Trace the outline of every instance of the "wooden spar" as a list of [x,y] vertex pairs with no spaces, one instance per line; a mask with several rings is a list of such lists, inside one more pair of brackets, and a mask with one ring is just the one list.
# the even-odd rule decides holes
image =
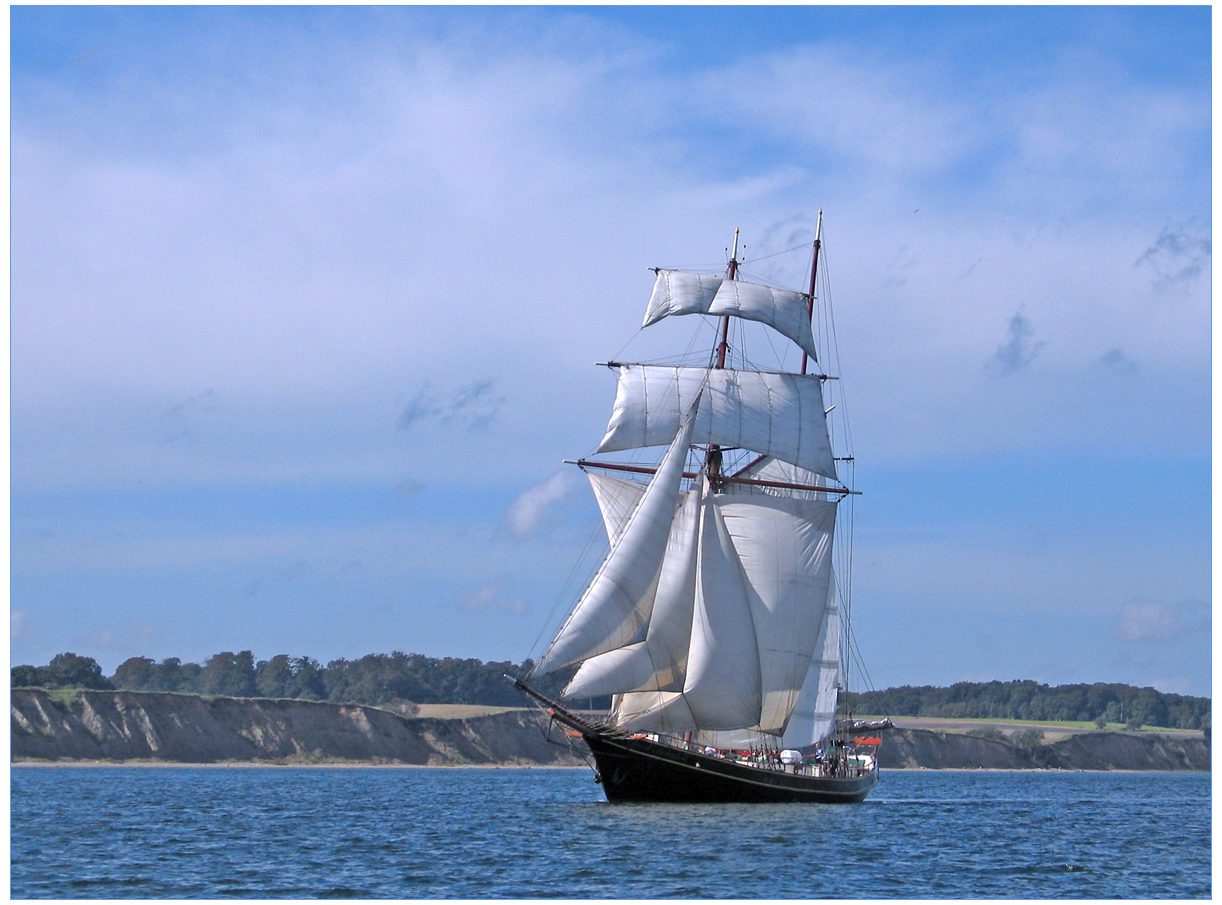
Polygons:
[[[802,484],[741,477],[737,476],[719,476],[720,482],[775,488],[828,493],[860,495],[862,492],[848,489],[814,484]],[[577,460],[565,460],[567,464],[574,464],[584,469],[588,467],[641,474],[655,474],[658,469],[653,467],[599,462],[583,459]],[[690,479],[699,478],[699,473],[684,471],[682,477]]]
[[[728,348],[728,330],[730,318],[728,314],[722,317],[721,338],[718,348],[716,368],[721,370],[725,365],[725,360]],[[740,230],[736,227],[734,245],[728,268],[727,279],[732,281],[736,278],[737,260],[737,250]]]
[[[704,470],[708,477],[711,487],[716,491],[721,485],[721,471],[722,455],[719,445],[713,444],[708,447],[706,454]],[[721,332],[721,338],[717,350],[716,369],[724,369],[728,348],[728,331],[730,319],[729,314],[722,317]],[[727,280],[735,280],[737,269],[737,252],[739,237],[739,228],[736,227],[733,249],[727,272]]]
[[[816,288],[816,281],[818,260],[821,243],[822,210],[819,211],[813,249],[813,257],[808,296],[808,318],[813,318],[813,305]],[[800,374],[807,374],[808,353],[803,351]]]

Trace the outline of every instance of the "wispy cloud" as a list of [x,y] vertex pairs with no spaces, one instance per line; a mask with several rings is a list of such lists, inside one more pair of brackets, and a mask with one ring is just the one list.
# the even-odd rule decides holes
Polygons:
[[89,645],[107,650],[125,651],[148,650],[154,641],[155,630],[150,624],[128,620],[121,623],[101,626],[89,633],[86,639]]
[[1009,374],[1026,368],[1033,362],[1047,342],[1046,341],[1032,342],[1035,332],[1030,320],[1020,312],[1016,312],[1011,318],[1008,327],[1008,340],[1000,345],[992,358],[987,362],[987,366],[1003,374]]
[[520,613],[526,606],[525,601],[511,590],[514,581],[508,576],[501,576],[495,580],[485,584],[463,596],[461,600],[461,608],[468,611],[503,609]]
[[1138,369],[1138,363],[1119,348],[1113,348],[1101,356],[1097,363],[1110,372],[1122,375],[1131,375],[1136,373]]
[[1164,228],[1156,242],[1135,262],[1135,266],[1147,266],[1155,272],[1154,284],[1159,290],[1183,291],[1198,279],[1211,261],[1211,231],[1209,221],[1203,217],[1195,217],[1173,228]]
[[396,423],[400,430],[408,430],[418,422],[434,419],[446,424],[456,423],[469,428],[485,428],[491,423],[506,400],[493,392],[493,380],[486,379],[461,388],[453,393],[441,393],[434,391],[427,381],[403,410]]
[[216,395],[211,388],[200,393],[190,396],[172,405],[163,412],[160,419],[161,438],[167,443],[190,442],[196,439],[200,428],[206,419],[216,412]]
[[[618,8],[447,11],[401,7],[290,10],[274,17],[227,6],[150,17],[145,8],[20,7],[14,15],[12,147],[12,466],[15,503],[14,562],[29,577],[14,587],[13,650],[57,650],[98,625],[151,619],[173,654],[235,620],[271,650],[316,630],[318,656],[348,655],[390,625],[351,615],[410,586],[419,609],[392,630],[422,629],[441,652],[517,657],[538,627],[513,607],[554,596],[548,583],[584,504],[578,476],[531,472],[596,440],[613,385],[587,364],[617,351],[639,323],[653,264],[716,264],[735,227],[768,281],[803,288],[806,254],[764,256],[808,241],[818,207],[829,211],[820,271],[831,275],[859,444],[877,466],[1038,448],[1041,463],[1116,453],[1139,472],[1154,455],[1209,456],[1209,10],[880,11],[872,28],[850,9],[759,9],[735,18],[748,40],[717,43],[710,10],[667,10],[663,25]],[[1105,608],[1104,640],[1135,655],[1146,649],[1110,636],[1117,605],[1141,569],[1175,577],[1189,597],[1210,574],[1201,527],[1170,506],[1154,520],[1134,511],[1081,527],[1120,562],[1086,568],[1080,554],[1044,568],[1050,592],[1089,574],[1074,602]],[[904,589],[925,601],[945,601],[945,543],[915,560]],[[275,486],[293,495],[268,523],[250,523],[231,503]],[[493,444],[478,480],[511,490],[491,512],[471,504],[471,460]],[[991,616],[1013,585],[980,568],[978,610]],[[1137,564],[1109,531],[1161,538]],[[168,582],[192,589],[192,607],[165,607]],[[990,515],[985,494],[955,515],[966,525]],[[1025,521],[1039,497],[1013,494],[1007,515]],[[678,319],[641,334],[642,361]],[[1175,318],[1150,303],[1151,282],[1178,304]],[[87,67],[58,65],[97,45],[108,49]],[[353,511],[353,488],[383,506]],[[95,504],[122,523],[80,517]],[[63,594],[68,579],[98,595]],[[414,501],[425,517],[395,518]],[[208,513],[233,523],[196,525]],[[160,503],[149,485],[175,491]]]
[[542,532],[551,527],[558,519],[561,506],[579,483],[571,472],[558,472],[546,481],[523,492],[507,509],[504,520],[512,536],[519,539],[526,538]]
[[1113,630],[1114,635],[1121,641],[1131,643],[1164,642],[1177,638],[1189,629],[1207,628],[1210,619],[1209,608],[1197,601],[1184,601],[1172,604],[1138,599],[1124,605],[1120,612]]
[[398,497],[409,500],[417,495],[427,486],[420,482],[410,478],[405,478],[392,486],[391,493]]

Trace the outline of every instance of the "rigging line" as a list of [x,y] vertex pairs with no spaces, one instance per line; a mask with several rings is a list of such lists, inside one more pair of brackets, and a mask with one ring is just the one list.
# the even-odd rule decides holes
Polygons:
[[611,360],[617,360],[621,358],[624,352],[637,338],[643,331],[645,327],[639,327],[625,343],[621,347]]
[[[587,562],[587,559],[601,532],[605,531],[601,523],[596,523],[590,533],[561,590],[554,600],[546,618],[542,623],[541,627],[529,650],[532,655],[539,646],[542,639],[547,633],[549,626],[553,625],[556,614],[563,602],[571,596],[571,590],[578,573]],[[585,566],[588,581],[592,576],[595,567]],[[542,653],[547,653],[545,648]]]
[[[835,364],[836,369],[833,373],[842,373],[840,362],[838,344],[830,286],[830,262],[825,252],[823,256],[824,262],[823,273],[826,283],[825,292],[827,317],[830,340],[834,350]],[[844,408],[842,423],[849,455],[853,455],[851,429],[848,413],[849,409],[843,386],[843,380],[838,390],[839,399]]]
[[765,260],[782,255],[809,248],[810,242],[803,243],[781,251],[751,259],[751,263],[758,261]]
[[849,631],[850,651],[854,658],[857,662],[867,687],[867,691],[875,691],[876,689],[871,678],[855,636],[850,627]]
[[736,275],[736,280],[746,276],[751,279],[742,281],[752,283],[752,284],[788,292],[797,292],[802,295],[806,295],[804,291],[791,289],[791,286],[776,281],[769,275],[762,272],[740,266]]

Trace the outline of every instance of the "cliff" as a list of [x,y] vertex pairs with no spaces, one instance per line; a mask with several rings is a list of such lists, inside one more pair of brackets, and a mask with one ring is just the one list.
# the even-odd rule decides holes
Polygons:
[[[582,764],[564,744],[558,727],[552,729],[552,743],[544,737],[544,722],[536,711],[524,709],[458,719],[403,716],[373,707],[292,700],[214,698],[180,694],[101,691],[55,691],[19,687],[11,690],[11,756],[14,761],[155,761],[177,763],[257,762],[276,763],[344,762],[431,765],[481,764],[559,766]],[[906,728],[885,732],[879,754],[882,768],[973,769],[1182,770],[1209,771],[1210,749],[1205,738],[1088,731],[1048,744],[1025,746],[958,733]]]
[[[98,691],[48,692],[40,689],[16,688],[11,691],[11,756],[14,761],[143,760],[185,763],[247,762],[315,763],[342,762],[431,765],[483,764],[578,765],[566,746],[547,742],[535,711],[521,710],[463,719],[407,718],[372,707],[291,700],[214,698],[183,694]],[[557,729],[552,736],[563,741]]]
[[1203,738],[1101,731],[1076,734],[1052,743],[1024,746],[963,734],[916,729],[895,729],[885,733],[879,754],[880,767],[942,769],[1030,769],[1210,771],[1210,744]]

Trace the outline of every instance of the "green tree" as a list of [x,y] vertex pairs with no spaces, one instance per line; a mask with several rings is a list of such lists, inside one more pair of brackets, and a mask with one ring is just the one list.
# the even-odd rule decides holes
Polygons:
[[19,665],[11,667],[11,687],[29,687],[38,686],[44,684],[44,680],[39,673],[41,668],[30,665]]
[[46,668],[46,684],[51,687],[78,687],[92,689],[112,689],[113,685],[105,678],[99,665],[93,658],[79,656],[71,652],[56,654]]
[[165,690],[157,687],[156,676],[157,663],[150,658],[137,656],[130,658],[119,665],[111,679],[113,685],[119,689],[137,691],[148,691]]
[[251,651],[245,650],[237,654],[227,651],[214,655],[204,665],[201,676],[201,690],[204,694],[228,697],[256,697],[254,657]]
[[285,654],[279,654],[266,661],[259,661],[255,669],[255,681],[256,691],[260,696],[320,700],[326,695],[319,663],[308,657],[291,657]]
[[1144,725],[1165,727],[1169,726],[1168,710],[1161,694],[1153,688],[1148,687],[1140,689],[1133,703],[1133,718]]

